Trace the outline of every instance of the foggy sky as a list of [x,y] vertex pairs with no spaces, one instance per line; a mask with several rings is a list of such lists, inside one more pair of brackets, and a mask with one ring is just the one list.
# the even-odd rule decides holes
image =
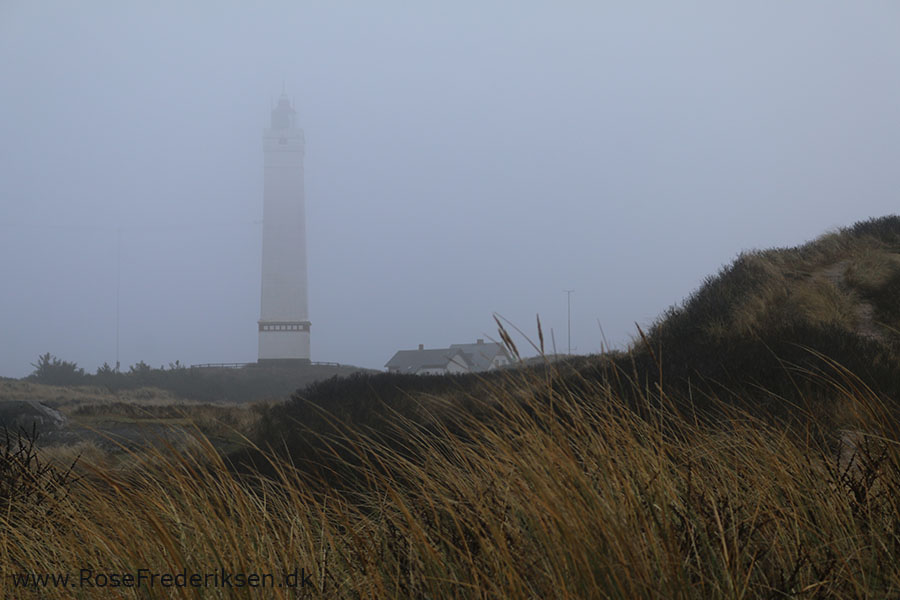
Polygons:
[[22,377],[45,351],[91,370],[116,358],[117,248],[119,255],[120,358],[123,369],[141,359],[151,364],[254,361],[257,355],[262,209],[262,129],[283,86],[294,102],[306,137],[306,186],[312,359],[381,368],[397,349],[446,346],[497,334],[491,316],[496,311],[534,335],[536,313],[566,349],[566,288],[572,289],[572,346],[580,353],[597,352],[603,343],[598,321],[612,346],[627,344],[637,322],[645,326],[744,249],[800,244],[836,226],[897,211],[900,182],[900,4],[891,1],[621,2],[152,2],[37,2],[4,0],[0,13],[0,375]]

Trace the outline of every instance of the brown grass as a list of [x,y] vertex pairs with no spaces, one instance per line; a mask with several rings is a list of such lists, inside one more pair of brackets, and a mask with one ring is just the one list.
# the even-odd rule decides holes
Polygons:
[[837,232],[827,234],[803,246],[743,253],[734,263],[752,275],[744,285],[723,291],[722,302],[728,305],[726,314],[706,318],[700,327],[712,340],[751,336],[784,323],[798,322],[816,326],[823,325],[839,327],[847,331],[882,337],[890,336],[900,323],[872,323],[869,316],[864,323],[860,316],[872,311],[863,304],[865,297],[882,289],[900,270],[900,250],[870,236],[855,237]]
[[190,401],[182,399],[167,391],[154,388],[142,388],[112,392],[102,387],[92,386],[56,386],[37,383],[31,380],[0,380],[0,401],[20,400],[41,402],[67,413],[87,405],[106,405],[119,403],[149,405],[172,404],[194,404]]
[[196,435],[186,448],[160,446],[134,455],[128,470],[93,464],[67,496],[39,509],[42,518],[10,520],[9,514],[28,515],[34,507],[0,516],[0,559],[6,596],[45,598],[166,598],[298,598],[298,591],[285,588],[258,590],[211,588],[11,589],[12,573],[78,572],[83,567],[106,573],[135,573],[139,570],[209,573],[223,567],[235,572],[280,573],[303,567],[313,580],[299,597],[354,598],[734,598],[896,597],[900,592],[900,456],[896,428],[875,395],[835,365],[834,389],[843,396],[855,451],[811,425],[804,435],[723,406],[714,425],[668,411],[665,396],[648,396],[638,412],[628,409],[598,381],[562,382],[552,367],[542,375],[515,374],[520,402],[498,388],[479,399],[493,417],[477,421],[462,413],[454,418],[466,439],[445,429],[429,433],[398,416],[395,424],[408,445],[400,449],[372,441],[363,433],[346,427],[334,441],[356,452],[360,486],[353,493],[311,481],[286,460],[271,458],[276,476],[267,480],[234,474],[205,436]]
[[861,252],[851,260],[845,273],[849,284],[865,291],[872,291],[877,290],[884,286],[890,278],[900,271],[900,254],[892,253],[881,250],[868,249]]

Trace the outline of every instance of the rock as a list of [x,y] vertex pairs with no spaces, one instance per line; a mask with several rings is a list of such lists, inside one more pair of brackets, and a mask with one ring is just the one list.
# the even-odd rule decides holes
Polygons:
[[34,427],[39,434],[54,431],[66,425],[66,418],[58,411],[35,401],[11,400],[9,401],[0,401],[0,428],[6,427],[12,433],[21,429],[30,433]]

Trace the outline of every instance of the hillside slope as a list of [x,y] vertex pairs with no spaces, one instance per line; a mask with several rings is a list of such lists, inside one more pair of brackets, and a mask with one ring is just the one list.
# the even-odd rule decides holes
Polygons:
[[490,419],[484,405],[503,406],[515,399],[546,399],[545,383],[590,404],[604,401],[596,390],[641,407],[657,401],[662,393],[671,404],[693,412],[721,405],[720,400],[765,415],[792,421],[815,414],[816,419],[841,427],[840,388],[869,385],[886,399],[900,396],[900,216],[889,216],[856,224],[798,247],[746,252],[707,281],[684,302],[667,310],[628,352],[615,352],[511,371],[447,377],[400,377],[387,374],[358,376],[324,382],[299,390],[287,404],[275,406],[262,418],[258,439],[262,445],[283,443],[296,458],[311,464],[323,461],[320,433],[333,431],[336,423],[372,434],[393,430],[392,424],[405,419],[432,432],[443,430],[450,414],[464,413]]
[[654,332],[665,339],[696,337],[715,343],[738,337],[753,336],[789,325],[821,326],[830,327],[848,334],[887,343],[897,342],[900,325],[900,216],[890,216],[858,223],[798,247],[744,253],[716,276],[711,276],[682,306],[672,309],[657,322]]
[[639,367],[652,373],[649,345],[662,355],[664,378],[677,387],[705,382],[719,391],[728,390],[745,398],[752,389],[761,388],[783,396],[808,388],[811,376],[833,377],[841,368],[827,363],[832,360],[877,389],[896,398],[900,389],[900,216],[889,216],[862,222],[826,235],[799,247],[745,252],[718,274],[710,277],[682,305],[670,308],[649,330],[646,341],[633,348]]

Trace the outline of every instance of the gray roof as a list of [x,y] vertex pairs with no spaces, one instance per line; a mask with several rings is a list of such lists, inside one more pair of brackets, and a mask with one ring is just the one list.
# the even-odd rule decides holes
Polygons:
[[397,352],[385,366],[390,370],[396,370],[402,373],[415,373],[422,369],[431,368],[446,368],[451,361],[470,367],[469,363],[462,350],[451,348],[441,349],[403,350]]
[[474,371],[483,371],[489,369],[493,360],[498,354],[510,358],[501,344],[490,342],[486,343],[450,344],[450,350],[457,349],[462,351]]

